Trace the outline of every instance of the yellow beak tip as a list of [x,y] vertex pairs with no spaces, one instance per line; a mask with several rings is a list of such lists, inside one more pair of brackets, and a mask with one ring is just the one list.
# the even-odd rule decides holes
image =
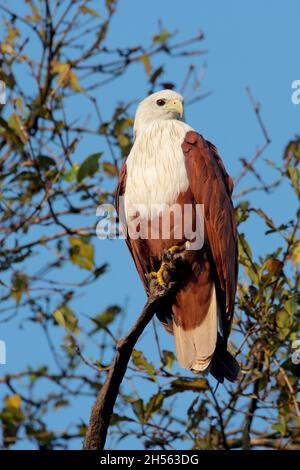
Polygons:
[[182,119],[183,113],[183,105],[182,101],[175,99],[177,100],[173,100],[167,105],[167,109],[173,112],[176,112]]

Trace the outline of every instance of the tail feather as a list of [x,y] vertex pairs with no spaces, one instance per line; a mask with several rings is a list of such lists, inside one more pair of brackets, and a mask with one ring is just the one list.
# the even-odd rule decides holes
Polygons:
[[209,366],[213,357],[216,346],[217,338],[218,320],[216,294],[214,287],[213,290],[209,307],[204,319],[200,324],[191,329],[186,330],[181,325],[177,325],[176,321],[173,316],[173,332],[175,340],[175,347],[179,363],[182,367],[190,370],[195,373],[205,371]]
[[220,314],[217,300],[215,287],[213,287],[209,306],[205,316],[201,323],[192,328],[186,329],[177,321],[174,315],[167,318],[168,326],[168,330],[174,334],[176,354],[181,367],[189,370],[195,373],[204,372],[210,372],[218,382],[223,383],[225,378],[231,382],[235,382],[240,377],[240,366],[236,360],[227,349],[227,343],[222,337],[222,330],[220,322]]
[[224,341],[219,335],[216,348],[211,365],[210,372],[218,382],[223,383],[225,378],[226,379],[231,382],[234,382],[239,379],[240,373],[240,367],[238,363],[234,357],[230,354]]

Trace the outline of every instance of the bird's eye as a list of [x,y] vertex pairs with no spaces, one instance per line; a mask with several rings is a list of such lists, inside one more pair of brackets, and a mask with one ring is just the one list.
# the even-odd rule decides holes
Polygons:
[[157,105],[160,106],[164,106],[166,102],[164,99],[158,99],[156,102]]

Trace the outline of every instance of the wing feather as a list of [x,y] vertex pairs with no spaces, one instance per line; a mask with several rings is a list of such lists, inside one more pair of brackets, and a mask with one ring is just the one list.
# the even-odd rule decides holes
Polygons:
[[237,232],[234,217],[234,210],[231,198],[234,183],[226,171],[223,163],[215,147],[196,132],[191,131],[186,134],[182,147],[185,157],[185,163],[191,190],[197,204],[204,204],[205,231],[208,244],[209,244],[216,271],[222,303],[225,309],[222,313],[223,326],[225,335],[229,334],[234,308],[236,289],[237,285],[238,265]]

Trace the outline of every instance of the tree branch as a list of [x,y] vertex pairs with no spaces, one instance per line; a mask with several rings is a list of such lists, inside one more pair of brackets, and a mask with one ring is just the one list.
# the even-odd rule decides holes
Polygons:
[[116,354],[105,381],[98,395],[95,403],[92,408],[90,419],[83,448],[86,450],[100,450],[104,449],[108,429],[116,400],[119,392],[119,388],[126,372],[129,361],[134,347],[145,328],[151,320],[159,304],[167,298],[174,291],[170,289],[159,290],[150,295],[138,319],[128,334],[117,343]]

